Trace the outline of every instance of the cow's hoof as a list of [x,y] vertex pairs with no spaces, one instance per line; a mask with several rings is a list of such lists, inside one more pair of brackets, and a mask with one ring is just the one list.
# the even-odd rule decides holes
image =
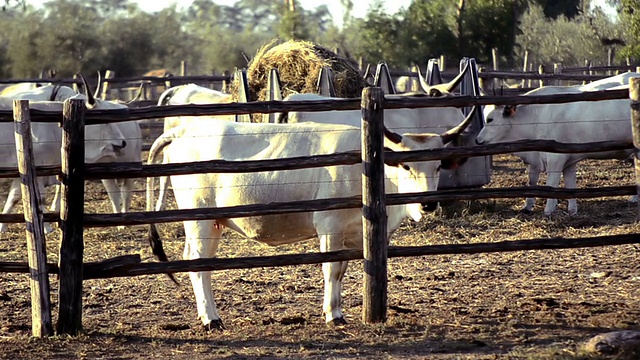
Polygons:
[[333,327],[338,327],[342,326],[347,325],[347,324],[346,320],[342,317],[337,317],[339,318],[335,318],[327,323],[328,326]]
[[6,224],[2,224],[1,226],[0,224],[0,233],[3,233],[8,232],[8,226]]
[[205,329],[208,331],[215,331],[213,330],[221,331],[226,329],[221,319],[216,319],[218,320],[212,320],[209,324],[205,325]]

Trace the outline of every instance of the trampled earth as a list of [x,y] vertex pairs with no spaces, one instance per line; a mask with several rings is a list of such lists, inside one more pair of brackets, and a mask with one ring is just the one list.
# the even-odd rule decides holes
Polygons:
[[[362,261],[351,262],[345,278],[342,304],[349,325],[341,327],[326,327],[321,312],[323,288],[320,265],[220,271],[213,273],[214,295],[227,330],[220,332],[205,332],[197,317],[191,287],[186,273],[177,274],[179,288],[163,275],[93,280],[84,282],[83,313],[84,334],[75,338],[30,339],[31,323],[30,297],[27,274],[0,274],[0,359],[113,359],[298,358],[373,359],[406,358],[439,359],[581,359],[604,358],[584,354],[579,346],[594,335],[616,330],[640,330],[640,248],[637,244],[606,247],[467,255],[446,255],[389,259],[388,320],[383,326],[362,324]],[[444,204],[443,210],[417,223],[407,221],[394,235],[392,245],[462,244],[557,237],[579,238],[618,234],[640,233],[636,219],[638,207],[623,197],[578,200],[579,215],[568,216],[564,200],[555,214],[549,217],[543,214],[543,199],[538,200],[533,215],[518,212],[524,199],[485,200]],[[144,261],[154,261],[146,241],[146,227],[136,226],[125,229],[99,228],[85,230],[85,261],[97,261],[121,255],[140,253]],[[578,166],[578,187],[626,185],[635,183],[631,165],[618,161],[587,161]],[[274,249],[227,233],[218,255],[225,258],[319,251],[317,240]],[[523,186],[527,180],[523,165],[516,157],[495,156],[491,187]],[[26,261],[27,256],[23,225],[11,225],[10,233],[0,234],[0,261]],[[159,226],[167,254],[173,259],[180,259],[184,240],[179,222]],[[86,212],[110,212],[104,187],[92,182],[88,186]],[[60,233],[58,229],[47,238],[48,262],[57,262]],[[141,179],[132,207],[138,211],[144,209],[144,185]],[[51,276],[53,319],[57,319],[57,276]]]

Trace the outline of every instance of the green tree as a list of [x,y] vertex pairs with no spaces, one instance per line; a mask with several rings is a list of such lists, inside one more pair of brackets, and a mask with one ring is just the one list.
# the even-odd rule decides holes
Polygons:
[[521,20],[521,33],[517,39],[518,48],[517,53],[518,58],[521,59],[525,51],[529,50],[529,61],[535,64],[543,64],[550,67],[555,63],[561,63],[565,66],[582,66],[585,60],[591,60],[593,64],[606,65],[608,48],[601,43],[604,36],[614,36],[619,30],[600,10],[591,13],[578,16],[573,21],[561,16],[554,20],[546,17],[543,9],[539,6],[531,6]]
[[542,6],[544,13],[547,18],[555,19],[561,16],[563,16],[569,19],[573,19],[574,17],[578,16],[582,9],[582,0],[534,0],[533,2],[538,5]]
[[482,0],[470,2],[463,12],[459,11],[458,20],[458,33],[459,43],[458,52],[463,56],[468,56],[477,58],[479,62],[489,63],[492,59],[492,49],[497,49],[503,61],[510,65],[514,49],[516,38],[519,32],[517,21],[525,5],[519,0]]
[[619,54],[622,56],[636,59],[640,59],[640,0],[621,0],[619,6],[619,16],[621,24],[626,30],[625,41],[626,39],[626,45]]

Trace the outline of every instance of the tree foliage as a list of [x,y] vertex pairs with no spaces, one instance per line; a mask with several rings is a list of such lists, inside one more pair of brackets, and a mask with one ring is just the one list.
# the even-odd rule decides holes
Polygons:
[[622,56],[640,59],[640,0],[619,0],[620,21],[626,30],[626,34],[625,38],[626,42],[626,46],[621,53]]
[[640,28],[635,11],[640,5],[639,0],[607,0],[616,5],[621,13],[621,25],[614,24],[600,11],[589,11],[589,0],[565,0],[413,0],[408,7],[393,14],[387,13],[384,0],[375,0],[364,18],[353,18],[353,9],[360,4],[351,0],[339,0],[345,15],[335,24],[326,4],[308,9],[301,6],[299,0],[238,0],[232,5],[223,5],[211,0],[194,0],[190,6],[183,9],[173,6],[154,13],[146,13],[130,0],[51,0],[36,9],[22,0],[5,0],[0,16],[0,77],[32,77],[47,69],[56,69],[61,76],[69,76],[77,72],[89,73],[113,69],[119,76],[138,75],[152,69],[165,68],[176,73],[181,60],[187,60],[191,73],[205,74],[247,65],[244,54],[251,57],[258,48],[274,38],[310,40],[372,63],[382,60],[397,68],[418,64],[424,65],[429,58],[444,55],[453,62],[463,56],[475,57],[480,63],[490,63],[492,49],[498,49],[502,66],[512,66],[520,62],[526,49],[534,63],[563,62],[565,66],[580,63],[586,58],[596,61],[606,60],[606,53],[615,39],[625,39],[627,46],[621,54],[638,57]]

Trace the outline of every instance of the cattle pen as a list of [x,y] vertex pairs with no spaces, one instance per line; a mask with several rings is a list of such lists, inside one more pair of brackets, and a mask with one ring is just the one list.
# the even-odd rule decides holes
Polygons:
[[[362,198],[319,200],[288,204],[251,205],[228,209],[174,210],[120,214],[83,214],[83,180],[113,177],[138,177],[223,171],[238,172],[237,164],[228,164],[218,161],[202,163],[162,165],[123,164],[85,165],[77,161],[73,144],[80,144],[83,124],[185,115],[267,113],[299,110],[312,111],[361,109],[361,99],[347,99],[324,102],[318,101],[284,103],[279,101],[243,104],[191,105],[152,109],[147,108],[131,109],[126,113],[98,112],[85,113],[79,104],[67,104],[65,131],[69,131],[68,139],[69,161],[63,163],[63,167],[35,169],[39,175],[62,175],[67,178],[63,209],[60,214],[37,214],[25,221],[35,224],[45,221],[57,221],[62,219],[63,237],[60,252],[60,265],[42,263],[42,256],[32,264],[0,262],[0,272],[31,272],[33,280],[47,278],[47,274],[60,274],[60,311],[58,325],[58,332],[76,334],[81,328],[82,305],[79,296],[82,292],[82,280],[89,279],[175,272],[231,269],[255,267],[292,265],[367,258],[364,251],[356,250],[344,250],[336,252],[249,258],[184,260],[165,263],[141,263],[139,256],[133,255],[82,265],[82,228],[124,225],[136,225],[174,221],[285,213],[293,211],[313,211],[361,207],[366,194]],[[376,243],[385,258],[430,255],[571,248],[639,243],[638,233],[603,237],[539,239],[480,244],[412,247],[389,247],[378,237]],[[593,189],[561,190],[542,187],[532,188],[449,190],[430,193],[381,196],[388,205],[418,202],[497,198],[520,198],[524,196],[567,198],[573,197],[582,198],[629,195],[638,193],[635,185]],[[549,142],[530,141],[524,142],[407,153],[384,153],[385,160],[410,161],[450,158],[458,156],[477,156],[535,150],[566,153],[611,150],[631,148],[633,144],[561,144]],[[441,99],[395,99],[378,101],[382,106],[369,111],[380,115],[383,109],[446,106],[460,107],[489,104],[507,105],[529,103],[558,103],[625,98],[628,91],[608,91],[585,94],[570,94],[559,96],[515,97],[456,97]],[[244,171],[264,171],[344,164],[356,164],[363,161],[361,154],[350,153],[312,157],[304,159],[268,160],[242,165]],[[51,335],[51,328],[40,321],[46,317],[49,300],[40,295],[39,315],[34,316],[33,329],[44,329],[43,335]],[[30,111],[32,121],[60,121],[60,114],[47,114]],[[638,130],[640,120],[634,110],[633,122],[635,149],[639,148]],[[23,215],[4,215],[1,219],[6,222],[25,222]],[[1,171],[2,177],[25,176],[29,172],[12,170]],[[38,226],[26,227],[35,234],[35,240],[29,240],[30,248],[37,247]],[[3,118],[28,116],[28,112],[2,113]],[[377,312],[373,319],[384,319],[384,313]],[[378,311],[385,311],[386,304],[379,304]]]

